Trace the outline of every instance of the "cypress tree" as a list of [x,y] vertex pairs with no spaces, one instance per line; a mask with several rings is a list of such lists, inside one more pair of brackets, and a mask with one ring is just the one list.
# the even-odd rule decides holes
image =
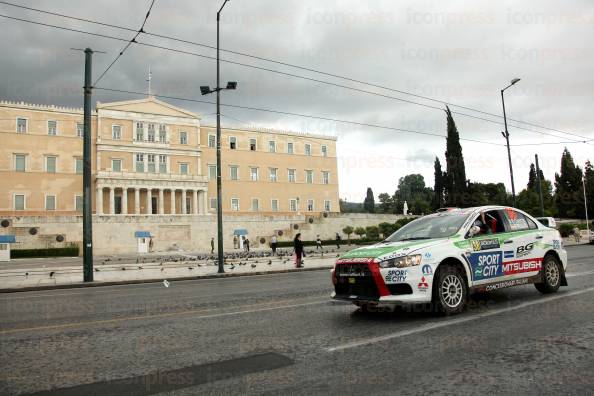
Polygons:
[[467,191],[467,183],[465,171],[465,167],[460,140],[459,134],[451,112],[448,106],[446,106],[447,126],[447,139],[445,156],[446,158],[446,171],[444,181],[444,188],[446,204],[449,206],[457,206],[461,207],[465,206],[465,195]]
[[434,208],[437,209],[444,206],[444,172],[442,171],[441,164],[438,158],[436,156],[434,166]]
[[536,185],[537,187],[536,180],[536,171],[535,166],[532,162],[530,165],[529,177],[527,187],[528,190],[536,190]]
[[583,189],[582,182],[582,172],[579,166],[575,165],[572,157],[566,147],[562,155],[560,173],[555,175],[555,200],[560,217],[579,218],[584,217]]
[[375,211],[375,202],[373,193],[372,189],[368,186],[366,194],[366,197],[363,204],[364,210],[369,213],[374,213]]

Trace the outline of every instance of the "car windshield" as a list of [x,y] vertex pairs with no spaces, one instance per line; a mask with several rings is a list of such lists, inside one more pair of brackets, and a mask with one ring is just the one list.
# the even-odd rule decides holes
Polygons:
[[441,238],[453,236],[460,228],[468,218],[468,213],[462,214],[445,214],[432,215],[420,218],[414,221],[409,223],[388,237],[384,242],[392,242]]

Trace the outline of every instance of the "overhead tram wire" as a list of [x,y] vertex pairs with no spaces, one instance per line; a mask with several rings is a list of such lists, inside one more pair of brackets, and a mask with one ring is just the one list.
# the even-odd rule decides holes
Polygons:
[[[446,101],[441,100],[377,84],[372,83],[349,77],[289,63],[242,52],[223,49],[221,51],[281,65],[340,79],[391,91],[435,102],[440,103],[494,117],[502,118],[501,114],[496,114]],[[136,32],[136,30],[126,27],[63,14],[15,4],[0,0],[0,4],[2,4],[47,14],[98,25],[108,27],[129,31]],[[145,35],[156,37],[211,49],[217,49],[214,46],[173,37],[144,31]],[[552,131],[585,139],[590,139],[581,135],[556,129],[533,123],[516,119],[508,118],[509,120],[535,127]],[[463,113],[452,112],[455,114],[464,115]],[[524,130],[534,131],[529,129]],[[516,128],[523,129],[516,126]]]
[[136,40],[141,33],[144,33],[144,27],[149,17],[156,0],[151,0],[151,3],[140,28],[136,33],[132,39],[127,43],[115,58],[103,72],[95,81],[93,84],[93,86],[97,85],[99,81],[103,78],[115,63],[122,57],[125,52],[132,44],[136,42]]

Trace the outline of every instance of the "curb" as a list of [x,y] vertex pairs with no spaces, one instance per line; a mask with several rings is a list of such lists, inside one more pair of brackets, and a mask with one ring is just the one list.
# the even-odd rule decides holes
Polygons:
[[[72,289],[111,286],[150,283],[162,283],[164,279],[147,279],[116,281],[109,281],[93,283],[86,283],[82,282],[59,285],[54,285],[32,286],[20,288],[8,288],[0,289],[0,293],[15,293],[33,291],[38,291],[62,289]],[[321,266],[323,267],[305,268],[298,269],[294,268],[272,271],[261,271],[242,273],[229,273],[175,278],[167,279],[170,282],[194,280],[225,278],[233,278],[247,276],[253,276],[300,272],[308,272],[332,269],[334,266]]]

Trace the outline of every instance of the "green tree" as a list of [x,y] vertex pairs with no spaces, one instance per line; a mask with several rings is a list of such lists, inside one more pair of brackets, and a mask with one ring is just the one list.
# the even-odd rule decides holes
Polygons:
[[[535,216],[541,216],[542,214],[540,207],[540,199],[538,191],[538,186],[535,165],[531,164],[529,172],[529,178],[527,187],[518,194],[517,205],[519,208]],[[552,186],[551,182],[545,179],[541,169],[539,171],[539,175],[543,198],[544,216],[554,216],[556,213],[555,203],[552,194]]]
[[508,196],[503,183],[477,183],[469,182],[465,200],[469,206],[498,205],[507,205],[509,202]]
[[342,231],[343,233],[347,235],[347,237],[350,245],[350,236],[354,231],[353,227],[351,226],[347,226],[342,229]]
[[395,227],[393,223],[383,222],[378,225],[378,227],[379,231],[384,238],[386,238],[390,235],[395,231]]
[[424,177],[419,174],[412,174],[399,178],[398,188],[393,199],[396,202],[395,207],[397,213],[402,213],[403,205],[406,200],[410,213],[418,214],[431,212],[432,203],[434,198],[434,194],[433,189],[426,187],[425,184]]
[[380,234],[378,226],[367,226],[365,229],[365,233],[368,239],[378,239]]
[[394,211],[394,202],[392,196],[386,193],[382,193],[377,196],[379,197],[378,198],[380,203],[379,208],[382,213],[393,213]]
[[467,184],[464,160],[461,147],[459,134],[451,112],[448,106],[446,106],[447,124],[447,134],[445,158],[446,158],[446,171],[444,179],[444,185],[445,201],[447,206],[462,207],[468,206],[465,201],[465,196],[467,188]]
[[366,197],[363,203],[363,207],[367,213],[374,213],[375,211],[375,202],[374,195],[372,190],[369,186],[366,193]]
[[436,156],[434,164],[434,195],[433,208],[436,209],[440,208],[444,206],[444,174],[441,167],[441,164],[438,158]]
[[572,157],[566,147],[562,155],[560,173],[555,173],[555,203],[560,217],[577,218],[585,218],[583,199],[582,171],[579,167],[575,165]]
[[361,238],[364,234],[365,236],[366,232],[365,228],[361,227],[356,227],[354,231],[354,233],[360,237]]

